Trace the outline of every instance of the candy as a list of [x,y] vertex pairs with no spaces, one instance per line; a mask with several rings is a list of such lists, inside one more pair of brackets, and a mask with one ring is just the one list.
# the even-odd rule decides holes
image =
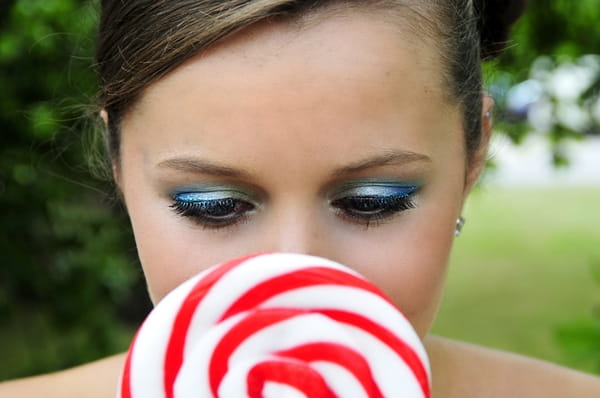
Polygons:
[[415,398],[430,397],[430,372],[426,353],[418,337],[406,319],[375,286],[350,269],[325,259],[305,255],[276,253],[250,256],[229,261],[211,268],[183,283],[160,302],[143,323],[130,347],[117,396],[122,398],[263,397],[267,398],[326,397],[398,397]]

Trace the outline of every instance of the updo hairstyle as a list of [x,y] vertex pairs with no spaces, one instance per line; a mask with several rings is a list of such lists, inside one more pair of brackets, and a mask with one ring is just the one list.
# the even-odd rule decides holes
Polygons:
[[462,110],[466,153],[469,161],[481,143],[481,113],[482,89],[481,62],[497,56],[506,46],[510,26],[521,14],[525,6],[524,0],[332,0],[102,0],[96,59],[99,78],[99,107],[108,114],[108,127],[106,133],[106,144],[112,162],[118,162],[119,158],[121,120],[136,102],[144,89],[191,58],[237,32],[262,21],[290,21],[330,7],[359,9],[397,15],[401,25],[418,32],[419,37],[434,37],[442,57],[449,98],[455,100]]

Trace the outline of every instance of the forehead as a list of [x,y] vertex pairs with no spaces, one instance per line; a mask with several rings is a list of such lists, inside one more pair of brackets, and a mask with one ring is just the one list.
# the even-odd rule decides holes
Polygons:
[[289,22],[266,22],[250,27],[192,58],[161,80],[151,85],[142,97],[142,101],[151,99],[153,93],[160,90],[161,86],[191,80],[191,73],[197,82],[218,85],[221,90],[240,89],[251,84],[261,84],[261,77],[278,80],[282,87],[293,88],[298,85],[311,89],[311,83],[324,78],[330,78],[332,82],[353,80],[360,81],[367,79],[374,85],[377,81],[388,86],[391,78],[412,78],[411,72],[419,72],[422,77],[417,83],[430,94],[444,94],[443,68],[439,52],[430,35],[418,35],[414,28],[403,26],[403,19],[398,18],[397,23],[392,23],[389,18],[373,12],[345,10],[335,12],[330,10]]
[[[389,141],[390,135],[405,132],[406,149],[418,152],[430,152],[428,148],[418,147],[423,143],[436,141],[437,133],[447,134],[442,116],[455,113],[456,107],[445,100],[442,68],[435,46],[425,39],[420,39],[396,25],[370,14],[348,12],[300,24],[280,22],[260,25],[248,29],[189,61],[147,89],[131,113],[124,120],[124,142],[129,139],[128,119],[144,120],[155,132],[156,146],[165,151],[210,151],[215,139],[223,141],[223,137],[239,148],[253,147],[262,132],[270,132],[269,145],[281,137],[281,145],[290,145],[290,136],[294,136],[294,145],[326,147],[328,139],[334,146],[342,137],[351,148],[354,138],[359,146],[369,135],[376,147],[377,140]],[[172,147],[174,129],[180,138],[178,147]]]

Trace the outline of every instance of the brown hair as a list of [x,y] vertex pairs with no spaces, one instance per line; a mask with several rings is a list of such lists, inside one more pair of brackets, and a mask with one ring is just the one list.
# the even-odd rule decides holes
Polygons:
[[413,29],[427,30],[424,34],[438,38],[450,92],[462,108],[467,156],[471,157],[481,141],[481,61],[495,56],[504,48],[509,28],[523,10],[526,1],[444,0],[376,0],[367,2],[356,0],[102,0],[96,60],[100,83],[99,104],[108,113],[107,146],[112,161],[118,160],[120,143],[120,122],[145,88],[200,52],[209,48],[217,42],[258,22],[275,19],[289,20],[307,15],[331,6],[340,6],[374,10],[407,10],[412,12],[401,19]]

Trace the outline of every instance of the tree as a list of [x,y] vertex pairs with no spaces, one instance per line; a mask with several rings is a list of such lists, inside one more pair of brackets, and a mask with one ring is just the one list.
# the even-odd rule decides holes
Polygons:
[[553,158],[555,165],[566,165],[568,160],[562,152],[562,144],[569,139],[583,139],[587,137],[600,135],[600,26],[596,22],[600,16],[600,8],[597,0],[583,0],[575,2],[566,0],[545,1],[531,0],[527,12],[517,24],[513,32],[513,42],[509,46],[509,50],[488,70],[488,84],[498,104],[498,128],[516,143],[522,142],[527,135],[533,133],[544,134],[552,144]]

